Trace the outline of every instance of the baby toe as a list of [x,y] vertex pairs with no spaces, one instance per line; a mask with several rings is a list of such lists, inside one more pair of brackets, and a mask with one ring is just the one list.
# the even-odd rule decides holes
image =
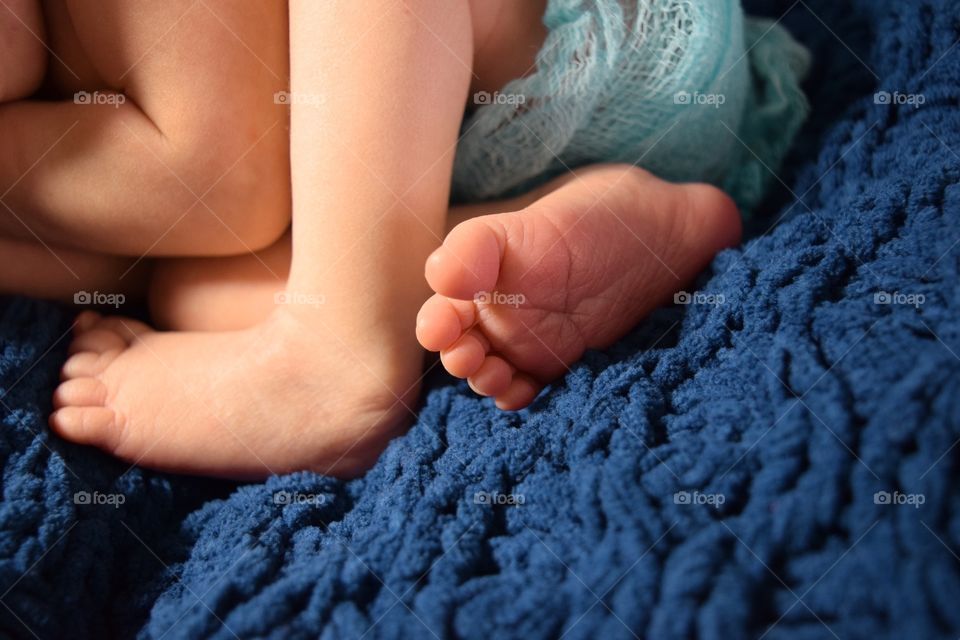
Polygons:
[[449,299],[439,295],[434,295],[425,302],[418,314],[416,332],[418,340],[425,349],[436,352],[446,349],[455,343],[462,335],[464,331],[470,328],[475,321],[475,307],[471,302]]
[[462,336],[462,337],[448,349],[441,351],[441,361],[448,372],[452,375],[459,378],[468,378],[480,369],[489,350],[489,342],[478,330],[472,330]]
[[486,396],[498,396],[506,392],[510,386],[514,370],[510,364],[498,356],[487,356],[480,368],[467,380],[470,387],[478,394]]
[[121,351],[115,350],[100,353],[85,351],[76,354],[67,359],[61,370],[61,380],[65,381],[73,378],[94,377],[102,373]]
[[493,290],[499,276],[502,247],[506,244],[504,228],[492,221],[496,216],[486,216],[464,222],[454,228],[444,240],[443,245],[428,258],[425,268],[425,276],[428,283],[435,292],[461,300],[472,300],[477,293]]
[[97,328],[93,328],[75,337],[68,348],[68,353],[71,355],[86,351],[93,352],[98,354],[113,350],[124,349],[129,345],[117,332]]
[[74,333],[81,333],[86,331],[93,327],[100,319],[101,315],[94,311],[87,310],[82,312],[75,318],[73,327]]
[[513,411],[521,409],[528,406],[536,397],[544,386],[528,376],[523,374],[519,374],[514,376],[507,390],[496,397],[496,406],[502,410]]
[[143,333],[152,332],[153,330],[150,326],[142,322],[129,318],[113,316],[101,319],[96,323],[95,328],[99,330],[111,331],[115,333],[123,339],[128,344],[132,342]]
[[88,378],[74,378],[60,384],[53,393],[53,404],[56,409],[69,406],[84,407],[102,406],[106,402],[107,388],[99,379],[86,377]]
[[113,410],[105,407],[85,407],[71,406],[62,408],[51,414],[49,421],[50,426],[57,434],[66,439],[77,443],[97,446],[110,449],[116,442],[119,432],[117,416]]

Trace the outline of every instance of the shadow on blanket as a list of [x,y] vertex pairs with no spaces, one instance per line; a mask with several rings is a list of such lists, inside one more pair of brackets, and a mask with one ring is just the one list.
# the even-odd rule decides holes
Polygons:
[[[602,638],[956,637],[960,631],[960,509],[956,471],[960,462],[960,280],[960,186],[960,6],[951,0],[787,0],[749,2],[756,11],[779,18],[814,52],[817,66],[808,84],[815,112],[774,195],[744,246],[721,254],[698,286],[724,303],[664,308],[608,353],[593,353],[527,412],[505,415],[448,378],[433,378],[417,426],[393,444],[366,478],[346,483],[302,473],[241,487],[145,472],[57,440],[44,428],[50,395],[65,348],[69,314],[51,305],[12,299],[0,310],[3,498],[0,510],[0,626],[4,637],[317,637],[445,637]],[[925,105],[876,104],[877,91],[924,95]]]

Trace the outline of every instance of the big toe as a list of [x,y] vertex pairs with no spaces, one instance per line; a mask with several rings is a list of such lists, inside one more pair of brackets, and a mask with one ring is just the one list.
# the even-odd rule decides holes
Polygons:
[[59,409],[52,414],[49,419],[49,425],[57,434],[66,439],[79,444],[91,445],[114,450],[120,431],[118,416],[112,409],[101,406],[68,406]]
[[691,251],[702,252],[710,256],[725,248],[736,246],[741,241],[742,227],[741,216],[735,203],[724,191],[707,184],[694,183],[683,185],[682,189],[686,195],[685,207],[682,213],[686,218],[682,237]]
[[463,300],[471,300],[479,293],[493,290],[498,279],[501,259],[506,243],[506,234],[498,220],[499,216],[483,216],[459,224],[448,234],[443,243],[428,259],[425,268],[425,275],[428,283],[435,292],[448,297]]
[[113,451],[119,443],[120,423],[118,414],[111,408],[106,405],[108,401],[108,389],[99,379],[92,377],[75,377],[66,380],[58,386],[53,395],[53,403],[55,410],[50,416],[49,425],[53,431],[65,439],[80,444],[97,446]]

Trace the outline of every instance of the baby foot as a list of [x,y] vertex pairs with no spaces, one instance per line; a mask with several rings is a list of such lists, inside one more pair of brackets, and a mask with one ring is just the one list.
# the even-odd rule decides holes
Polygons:
[[636,323],[697,275],[720,249],[738,244],[741,231],[739,214],[733,202],[720,191],[708,185],[667,183],[635,167],[607,166],[589,169],[521,211],[476,217],[455,227],[425,264],[426,279],[436,293],[421,307],[417,322],[417,338],[427,350],[438,351],[445,368],[454,376],[465,378],[477,393],[494,397],[499,408],[512,411],[528,405],[545,385],[563,374],[589,348],[605,348],[627,333]]
[[369,468],[388,441],[412,414],[407,406],[415,401],[422,362],[413,353],[413,363],[394,360],[388,347],[365,348],[336,336],[332,329],[309,331],[293,312],[276,313],[249,330],[214,333],[159,333],[138,321],[86,312],[77,319],[77,332],[62,372],[63,383],[56,389],[50,425],[59,435],[76,443],[94,445],[127,461],[166,471],[247,479],[305,469],[338,476],[353,476]]

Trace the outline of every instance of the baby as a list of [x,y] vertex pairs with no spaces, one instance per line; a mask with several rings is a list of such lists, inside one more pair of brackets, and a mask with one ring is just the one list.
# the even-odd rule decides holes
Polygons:
[[78,290],[144,296],[161,333],[138,321],[86,311],[79,316],[49,425],[64,438],[104,449],[126,460],[169,471],[248,479],[305,468],[342,477],[363,473],[413,416],[423,372],[423,348],[438,353],[444,368],[507,411],[525,407],[588,349],[608,347],[701,271],[718,251],[740,241],[739,209],[756,203],[803,117],[804,103],[797,85],[805,64],[804,52],[777,26],[744,18],[735,0],[403,0],[248,2],[217,0],[47,0],[42,16],[34,0],[5,0],[0,12],[4,66],[0,70],[0,202],[0,248],[9,267],[0,278],[3,292],[72,300]]

